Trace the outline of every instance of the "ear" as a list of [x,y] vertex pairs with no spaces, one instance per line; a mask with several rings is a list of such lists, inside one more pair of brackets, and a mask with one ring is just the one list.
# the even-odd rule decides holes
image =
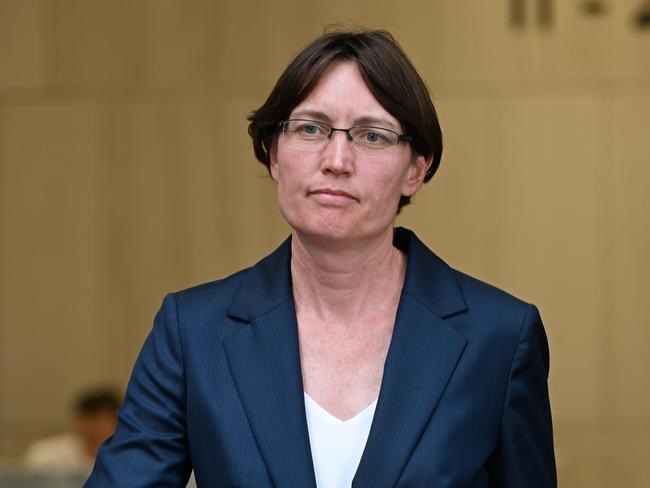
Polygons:
[[413,196],[418,191],[424,180],[427,171],[432,163],[433,154],[427,158],[422,155],[416,154],[411,160],[402,189],[402,196]]
[[278,143],[274,142],[271,147],[269,151],[269,168],[271,176],[276,183],[278,182],[279,172],[277,161],[277,144]]

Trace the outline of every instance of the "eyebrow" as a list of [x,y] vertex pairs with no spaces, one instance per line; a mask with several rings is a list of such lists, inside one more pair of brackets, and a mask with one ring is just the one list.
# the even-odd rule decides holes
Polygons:
[[[389,128],[398,132],[401,132],[401,127],[395,125],[382,117],[370,116],[362,116],[354,119],[352,126],[368,125]],[[307,109],[292,113],[290,118],[306,118],[324,122],[331,125],[332,119],[325,112],[317,110],[311,110]]]

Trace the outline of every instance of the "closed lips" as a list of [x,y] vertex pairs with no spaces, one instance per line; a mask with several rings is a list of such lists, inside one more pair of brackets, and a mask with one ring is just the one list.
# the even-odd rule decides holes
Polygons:
[[309,194],[313,194],[328,195],[346,197],[358,201],[358,199],[349,193],[342,190],[325,188],[326,189],[320,189],[314,190],[309,192]]

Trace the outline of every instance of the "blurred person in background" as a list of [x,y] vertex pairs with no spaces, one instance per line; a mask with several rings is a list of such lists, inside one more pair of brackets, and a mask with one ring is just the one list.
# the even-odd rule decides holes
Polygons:
[[99,447],[114,431],[117,419],[117,411],[121,402],[121,396],[112,388],[102,387],[81,392],[73,404],[72,425],[72,431],[36,441],[27,448],[24,457],[25,466],[31,470],[53,473],[89,473],[95,460]]

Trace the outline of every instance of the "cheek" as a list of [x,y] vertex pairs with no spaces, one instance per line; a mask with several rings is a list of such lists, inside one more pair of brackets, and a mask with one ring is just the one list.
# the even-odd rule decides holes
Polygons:
[[365,176],[368,183],[372,182],[371,188],[367,195],[370,205],[369,204],[372,214],[395,213],[404,185],[404,173],[396,171],[388,171],[376,172]]
[[278,198],[286,204],[290,204],[292,200],[298,199],[306,193],[306,189],[309,181],[309,173],[308,175],[309,162],[303,160],[300,156],[282,149],[277,152],[276,163],[271,166],[273,179],[276,181],[277,186]]
[[283,144],[281,139],[277,139],[274,144],[271,151],[270,166],[271,175],[275,182],[278,183],[293,173],[297,155],[295,154]]
[[401,161],[390,161],[385,164],[380,165],[373,175],[368,176],[377,183],[373,186],[375,186],[380,195],[385,197],[399,195],[404,187],[407,180],[407,176],[408,170],[405,163]]

